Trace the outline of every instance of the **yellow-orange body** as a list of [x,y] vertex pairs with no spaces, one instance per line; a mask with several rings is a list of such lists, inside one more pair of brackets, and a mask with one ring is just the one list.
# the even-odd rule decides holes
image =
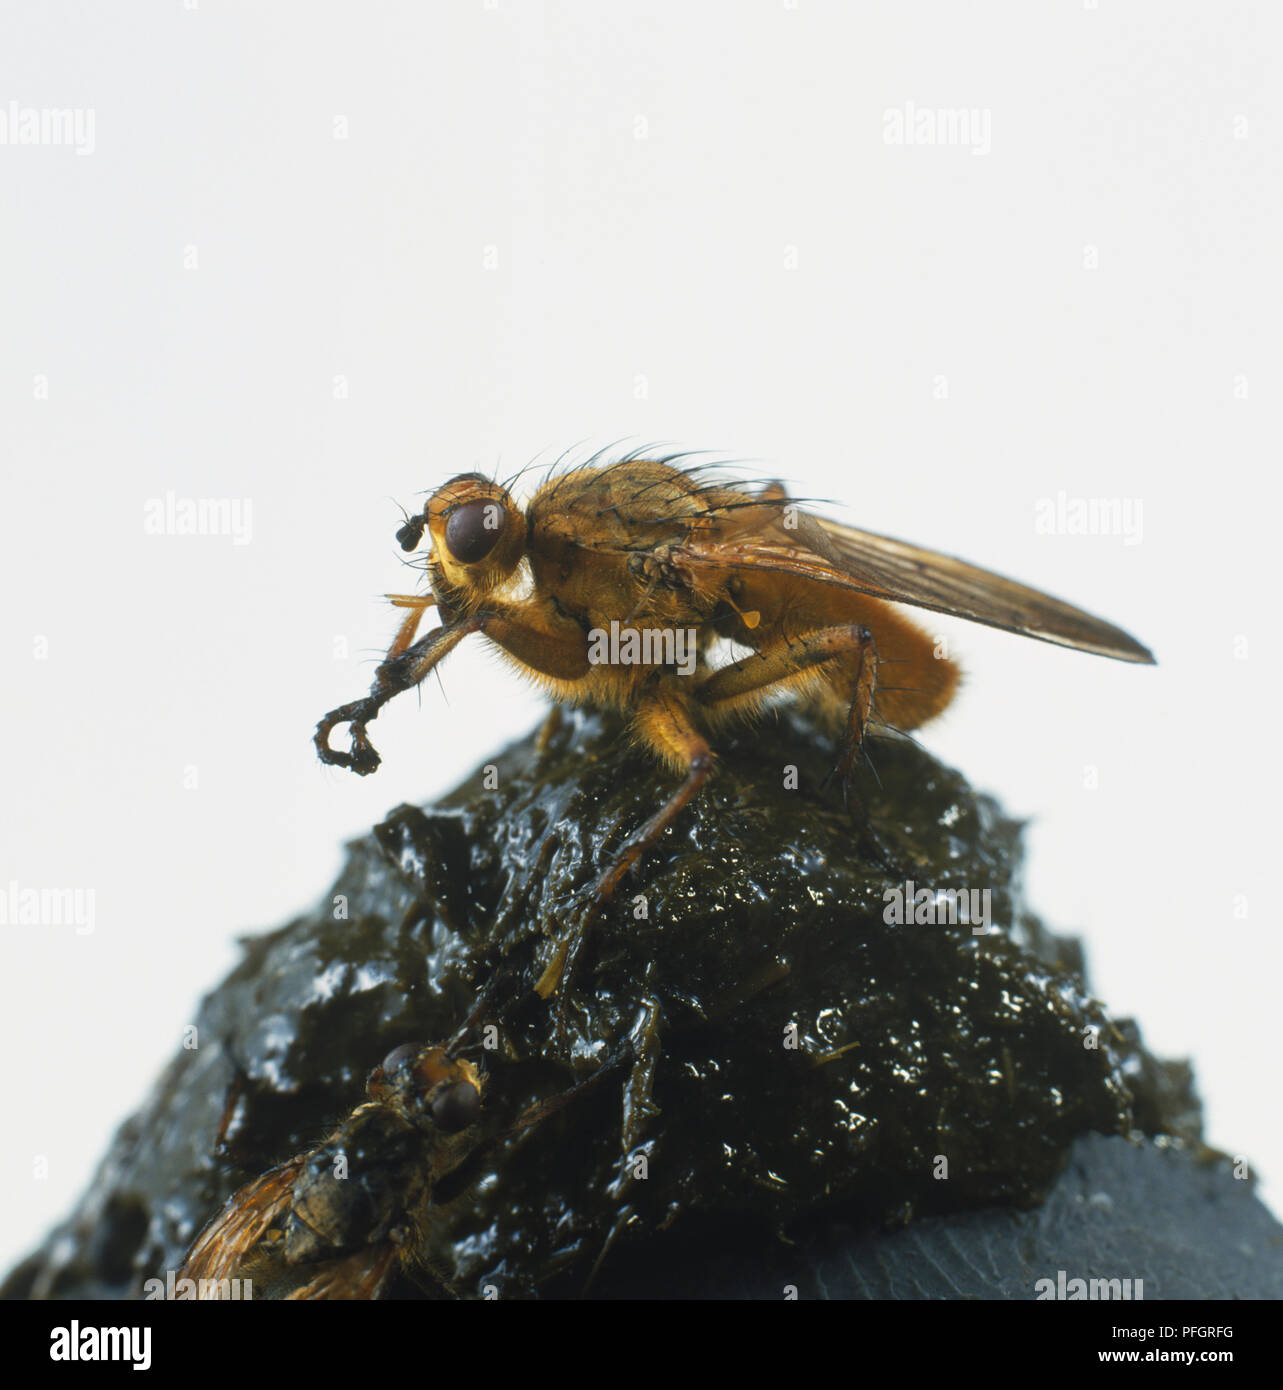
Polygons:
[[[478,632],[557,701],[616,709],[628,716],[637,739],[686,780],[602,871],[589,915],[609,899],[622,876],[699,790],[714,768],[712,740],[725,723],[751,716],[782,692],[804,700],[836,732],[836,773],[846,786],[870,725],[913,730],[946,709],[959,683],[959,668],[895,603],[905,602],[1081,650],[1136,662],[1153,662],[1150,653],[1126,633],[1063,602],[959,560],[809,515],[775,483],[749,491],[674,462],[632,455],[613,463],[572,468],[544,481],[523,510],[503,485],[476,474],[461,475],[434,492],[422,516],[408,518],[398,537],[408,551],[430,532],[429,595],[393,597],[410,611],[367,697],[331,712],[318,726],[316,744],[323,759],[367,774],[379,764],[365,727],[391,697],[419,683],[464,637]],[[424,611],[436,605],[443,624],[417,643],[413,640]],[[749,654],[717,664],[713,659],[718,639],[731,639]],[[329,733],[344,721],[351,726],[351,752],[330,748]],[[539,983],[544,994],[557,986],[565,953],[562,949]]]
[[[499,647],[515,666],[560,702],[608,707],[637,717],[637,733],[671,768],[688,770],[687,746],[674,739],[665,719],[648,716],[647,703],[662,686],[664,701],[678,703],[694,725],[707,733],[787,689],[803,695],[835,727],[846,719],[859,673],[859,654],[836,654],[821,667],[801,665],[790,674],[715,702],[707,701],[711,649],[720,637],[785,660],[799,637],[833,627],[867,628],[872,634],[879,664],[894,671],[893,687],[877,694],[878,716],[899,730],[915,729],[945,709],[958,683],[958,668],[919,626],[888,603],[853,590],[817,584],[808,578],[728,563],[724,568],[686,564],[686,541],[779,533],[788,538],[778,499],[752,506],[750,495],[729,486],[710,487],[693,474],[662,462],[639,461],[564,474],[539,488],[525,509],[525,551],[498,544],[489,568],[470,576],[440,542],[427,569],[439,601],[466,616],[512,594],[520,598],[526,617],[544,637],[541,666],[524,643]],[[670,663],[591,663],[584,635],[609,630],[611,623],[657,636],[679,630],[692,632],[699,663],[693,674],[683,674]],[[442,491],[428,513],[435,540],[450,506],[472,490]]]

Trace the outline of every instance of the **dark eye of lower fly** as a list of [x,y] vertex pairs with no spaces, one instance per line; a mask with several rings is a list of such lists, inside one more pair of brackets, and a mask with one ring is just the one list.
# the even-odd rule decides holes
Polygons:
[[476,1123],[480,1113],[480,1096],[477,1088],[468,1082],[458,1082],[444,1089],[434,1100],[431,1107],[432,1119],[437,1128],[447,1133],[456,1133]]
[[423,1045],[412,1043],[401,1045],[394,1049],[386,1056],[381,1065],[381,1070],[388,1076],[406,1062],[416,1056]]
[[482,559],[492,550],[500,535],[503,525],[503,510],[497,502],[479,500],[463,504],[450,514],[446,527],[446,542],[453,557],[461,563],[474,563]]

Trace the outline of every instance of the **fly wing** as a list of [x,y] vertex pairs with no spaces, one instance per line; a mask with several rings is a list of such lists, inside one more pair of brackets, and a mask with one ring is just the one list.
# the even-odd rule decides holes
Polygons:
[[1152,653],[1126,632],[1063,601],[956,558],[792,509],[792,527],[776,502],[772,517],[754,516],[755,525],[715,526],[703,534],[693,533],[679,549],[680,561],[693,567],[766,569],[868,594],[879,599],[921,607],[1081,651],[1132,662],[1154,664]]
[[197,1237],[177,1277],[197,1280],[221,1280],[233,1277],[269,1229],[283,1219],[290,1206],[293,1186],[302,1166],[303,1158],[297,1158],[270,1170],[239,1189],[228,1201],[223,1210]]
[[285,1296],[289,1300],[347,1300],[362,1301],[379,1299],[399,1268],[398,1247],[389,1239],[341,1259],[323,1264],[312,1277]]

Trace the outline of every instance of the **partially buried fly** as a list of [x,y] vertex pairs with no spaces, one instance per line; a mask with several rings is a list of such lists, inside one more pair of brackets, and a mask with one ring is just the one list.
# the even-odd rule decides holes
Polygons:
[[191,1281],[197,1298],[231,1297],[232,1279],[251,1289],[244,1297],[297,1300],[372,1299],[385,1295],[399,1272],[437,1295],[457,1293],[438,1259],[438,1229],[446,1186],[453,1194],[498,1144],[535,1126],[609,1074],[620,1057],[608,1058],[588,1079],[527,1107],[511,1124],[486,1137],[481,1130],[484,1077],[472,1063],[440,1045],[403,1044],[392,1051],[367,1079],[367,1098],[326,1139],[242,1186],[194,1241],[177,1278]]
[[483,1079],[470,1062],[454,1058],[442,1047],[407,1044],[393,1050],[368,1078],[366,1099],[327,1139],[243,1186],[195,1241],[179,1275],[218,1298],[225,1280],[249,1281],[255,1297],[299,1299],[377,1298],[402,1266],[413,1273],[431,1266],[427,1256],[435,1186],[477,1148]]
[[[504,485],[475,473],[459,475],[434,492],[422,514],[408,518],[396,538],[410,552],[429,534],[428,595],[390,596],[409,613],[365,697],[333,711],[318,724],[315,742],[322,760],[367,775],[380,764],[366,727],[392,697],[419,684],[465,637],[480,632],[557,702],[610,708],[626,715],[637,738],[683,781],[663,806],[628,839],[593,884],[585,916],[563,939],[536,987],[545,997],[558,988],[569,951],[630,869],[702,788],[715,767],[712,743],[720,727],[755,715],[777,694],[792,693],[835,735],[835,774],[846,788],[870,727],[911,731],[941,713],[955,694],[960,669],[917,624],[891,604],[911,604],[1097,655],[1152,665],[1152,654],[1125,631],[1054,598],[963,561],[810,514],[776,482],[743,489],[698,466],[633,454],[610,464],[594,459],[548,477],[522,509]],[[715,666],[709,659],[718,638],[751,649],[744,658]],[[419,620],[435,605],[442,624],[415,642]],[[331,748],[330,735],[343,722],[351,725],[350,751]]]

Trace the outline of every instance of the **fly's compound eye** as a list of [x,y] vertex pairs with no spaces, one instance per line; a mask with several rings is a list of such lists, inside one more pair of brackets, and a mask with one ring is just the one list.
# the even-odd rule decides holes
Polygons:
[[417,1056],[422,1049],[422,1044],[408,1043],[393,1049],[384,1059],[380,1068],[386,1076],[390,1076],[398,1069]]
[[445,534],[446,543],[454,559],[461,563],[472,564],[484,559],[494,547],[502,533],[504,522],[504,510],[500,503],[490,500],[476,500],[457,507],[448,518]]
[[432,1102],[431,1117],[436,1127],[444,1133],[457,1133],[476,1123],[480,1115],[480,1094],[476,1086],[465,1080],[446,1087]]

